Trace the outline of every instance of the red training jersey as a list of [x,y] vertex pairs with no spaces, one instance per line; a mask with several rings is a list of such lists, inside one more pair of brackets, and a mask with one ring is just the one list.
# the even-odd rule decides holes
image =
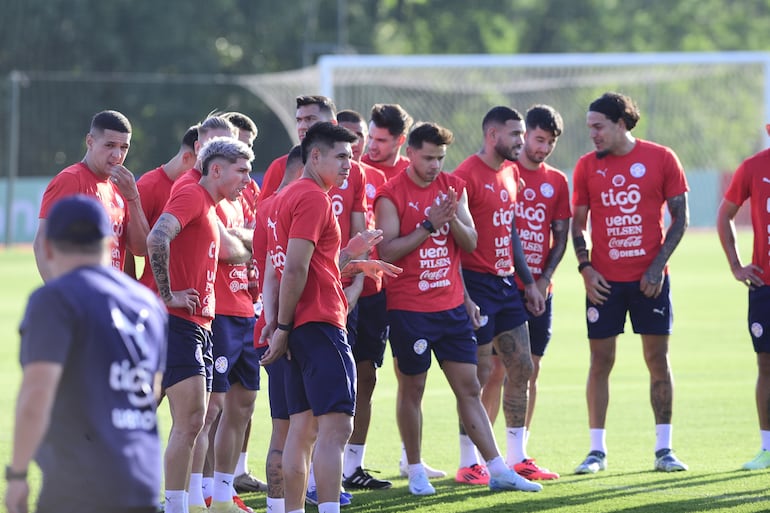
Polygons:
[[269,166],[264,175],[261,190],[261,197],[263,200],[269,197],[276,192],[283,180],[285,173],[288,157],[288,153],[274,160]]
[[478,235],[477,248],[471,253],[461,252],[462,268],[481,273],[505,276],[514,275],[514,266],[511,241],[511,234],[518,183],[517,168],[511,161],[504,161],[497,170],[489,166],[475,153],[463,161],[453,173],[465,181],[468,198],[468,206],[475,223]]
[[83,194],[98,199],[105,209],[112,224],[113,232],[115,236],[111,242],[111,265],[117,269],[123,270],[125,258],[127,229],[129,221],[129,212],[125,201],[117,187],[109,180],[109,176],[102,178],[98,176],[83,162],[78,162],[59,172],[48,185],[43,195],[39,215],[39,219],[47,219],[49,210],[59,199],[78,194]]
[[173,193],[163,212],[173,215],[178,221],[182,228],[178,235],[170,242],[169,277],[171,289],[175,291],[193,288],[198,291],[201,305],[192,316],[184,308],[168,308],[169,313],[197,324],[209,330],[216,311],[215,290],[215,282],[220,241],[217,223],[216,205],[207,190],[197,185],[185,187]]
[[170,197],[177,193],[181,188],[187,185],[200,183],[199,182],[202,177],[201,171],[195,168],[192,168],[180,175],[178,179],[173,183],[171,190]]
[[763,284],[770,284],[770,224],[770,149],[766,149],[744,160],[737,169],[724,196],[726,200],[740,206],[749,198],[751,198],[751,216],[753,231],[753,246],[752,263],[762,269]]
[[[523,191],[517,196],[515,206],[515,224],[529,269],[536,280],[541,276],[553,243],[551,225],[554,220],[570,219],[571,212],[568,181],[565,174],[544,162],[540,164],[536,170],[530,170],[517,161],[518,172],[525,185]],[[523,289],[524,285],[517,275],[516,279],[519,289]]]
[[267,220],[268,238],[268,253],[272,263],[278,274],[279,282],[282,280],[289,239],[301,239],[311,241],[315,247],[310,260],[306,283],[294,313],[294,327],[311,322],[324,322],[345,330],[347,314],[347,302],[343,292],[338,265],[340,245],[340,229],[332,209],[332,199],[312,179],[301,178],[286,187],[273,205],[274,214],[268,216]]
[[[268,247],[268,233],[267,220],[272,212],[274,220],[275,208],[272,204],[281,196],[279,191],[265,200],[260,200],[256,213],[256,222],[252,242],[252,259],[256,271],[257,285],[258,290],[262,290]],[[253,342],[255,347],[261,347],[267,345],[267,341],[261,344],[259,340],[262,331],[266,324],[265,315],[260,315],[255,325]]]
[[256,219],[255,219],[257,204],[261,191],[259,186],[256,181],[252,178],[247,186],[243,190],[241,194],[238,198],[241,203],[244,217],[244,227],[251,229],[255,228]]
[[[162,212],[169,198],[173,184],[173,182],[164,171],[162,166],[147,172],[141,176],[137,182],[137,188],[140,195],[142,208],[149,225],[152,228]],[[139,278],[139,282],[151,289],[157,292],[157,286],[149,263],[149,259],[146,255],[144,258],[145,263],[142,274]]]
[[[375,167],[360,162],[359,164],[364,171],[366,179],[365,192],[367,202],[366,221],[366,225],[367,229],[375,229],[374,206],[374,201],[378,188],[384,184],[387,180],[384,173]],[[375,280],[369,277],[365,277],[362,291],[359,297],[366,297],[376,294],[382,290],[382,280]],[[378,259],[377,245],[370,251],[370,259]]]
[[[252,296],[248,289],[248,269],[246,263],[236,264],[230,264],[219,262],[215,284],[216,306],[216,314],[241,317],[253,317],[254,313]],[[244,228],[244,216],[240,200],[230,201],[225,198],[216,205],[216,213],[226,228]]]
[[664,240],[664,209],[666,200],[689,191],[684,171],[676,155],[671,149],[645,140],[637,139],[635,146],[628,154],[620,156],[608,155],[599,160],[594,152],[583,155],[576,164],[573,177],[573,207],[588,206],[590,213],[592,250],[591,261],[595,269],[608,280],[622,282],[639,281],[657,254]]
[[[447,222],[428,237],[418,248],[392,263],[402,268],[404,272],[386,284],[386,300],[388,310],[403,310],[419,312],[439,312],[455,308],[463,303],[463,285],[460,273],[460,249],[451,235]],[[442,172],[426,187],[420,187],[403,171],[396,177],[390,180],[378,190],[375,201],[386,198],[392,202],[396,208],[400,222],[399,237],[412,233],[428,216],[429,209],[441,195],[445,195],[451,185],[460,197],[465,189],[465,182],[458,176]]]
[[406,156],[399,155],[398,159],[393,167],[380,162],[375,162],[371,160],[368,154],[365,154],[361,159],[362,162],[378,169],[383,172],[387,180],[394,178],[408,167],[410,162]]

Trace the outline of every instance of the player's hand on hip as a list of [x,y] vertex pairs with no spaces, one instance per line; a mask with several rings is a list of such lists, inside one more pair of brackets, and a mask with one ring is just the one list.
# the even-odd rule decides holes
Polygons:
[[8,513],[28,513],[29,486],[26,480],[10,480],[7,484],[5,503]]
[[525,286],[524,291],[525,293],[526,307],[533,315],[538,316],[542,315],[545,311],[545,300],[536,282]]
[[655,273],[648,270],[642,277],[640,281],[640,290],[647,298],[657,298],[662,291],[664,273]]
[[466,294],[464,297],[464,305],[467,312],[471,321],[473,329],[475,330],[479,329],[482,325],[482,319],[480,311],[480,307]]
[[199,292],[194,288],[190,288],[180,291],[171,291],[171,299],[165,303],[169,307],[186,309],[190,315],[194,315],[196,310],[201,307],[201,304]]
[[743,283],[750,288],[763,286],[764,282],[760,276],[763,272],[762,268],[754,264],[749,264],[749,265],[737,267],[732,270],[734,277],[739,281]]
[[260,360],[261,365],[268,365],[273,363],[286,354],[287,359],[291,359],[291,355],[288,346],[289,332],[281,329],[276,329],[273,333],[270,339],[268,348],[265,352]]
[[592,303],[598,305],[603,305],[609,296],[611,287],[610,285],[601,274],[592,267],[586,267],[581,273],[583,277],[588,300]]

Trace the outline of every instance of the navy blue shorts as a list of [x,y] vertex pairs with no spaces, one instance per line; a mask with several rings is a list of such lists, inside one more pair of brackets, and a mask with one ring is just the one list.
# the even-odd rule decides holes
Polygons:
[[[370,296],[359,298],[356,308],[357,314],[357,321],[356,330],[354,334],[355,342],[351,344],[355,362],[372,361],[375,367],[380,368],[383,363],[388,335],[388,328],[385,291],[380,292]],[[351,332],[349,328],[348,333],[348,339],[351,340]]]
[[326,323],[315,322],[301,325],[293,330],[289,336],[289,347],[291,354],[285,378],[286,399],[289,416],[312,408],[314,417],[330,413],[345,413],[353,416],[355,405],[356,371],[351,351],[346,339],[345,331]]
[[205,377],[207,391],[212,391],[212,375],[213,369],[212,346],[212,335],[210,331],[193,322],[173,315],[169,315],[168,345],[166,370],[163,375],[162,386],[164,390],[188,378],[199,375]]
[[[288,372],[289,361],[284,357],[277,359],[274,363],[265,366],[268,376],[268,391],[270,410],[272,419],[278,419],[289,420],[289,411],[287,402],[285,382],[285,373]],[[263,352],[268,348],[265,345]]]
[[589,339],[601,339],[613,337],[624,332],[626,314],[629,313],[634,333],[649,335],[670,335],[672,331],[673,317],[669,277],[665,276],[661,294],[656,298],[647,298],[640,290],[640,282],[609,282],[611,288],[609,297],[603,305],[595,305],[586,299],[586,316]]
[[[528,325],[530,341],[531,354],[542,357],[546,350],[552,335],[552,294],[549,294],[545,299],[545,312],[539,316],[534,315],[528,311]],[[523,302],[525,296],[524,291],[519,290]]]
[[770,286],[763,286],[749,289],[748,298],[748,320],[749,330],[752,338],[754,349],[756,353],[770,353],[770,330],[767,329],[770,319]]
[[490,344],[495,336],[518,327],[528,320],[528,314],[514,281],[513,277],[502,277],[463,269],[463,276],[466,288],[471,298],[479,307],[483,322],[481,327],[476,332],[476,337],[479,345]]
[[471,322],[464,305],[460,306],[450,310],[430,313],[399,310],[388,310],[388,316],[390,327],[390,339],[393,355],[397,358],[399,370],[406,375],[416,375],[429,371],[432,351],[440,365],[445,361],[477,364],[477,344]]
[[258,356],[253,344],[253,335],[256,319],[252,317],[245,317],[217,315],[212,324],[214,369],[212,391],[220,393],[227,392],[233,383],[240,383],[245,389],[254,391],[259,390],[260,373],[260,365]]

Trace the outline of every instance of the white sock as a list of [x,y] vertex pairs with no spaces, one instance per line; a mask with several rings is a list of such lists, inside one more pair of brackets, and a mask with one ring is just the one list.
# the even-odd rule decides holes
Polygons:
[[318,509],[319,513],[340,513],[340,502],[325,502],[318,505]]
[[501,475],[509,471],[509,467],[500,455],[494,458],[494,459],[487,461],[487,467],[490,475],[496,477]]
[[415,476],[425,472],[424,468],[422,463],[418,463],[416,464],[409,464],[408,467],[408,476],[410,479]]
[[770,431],[762,430],[760,432],[762,446],[762,450],[770,450]]
[[314,466],[312,462],[313,461],[311,461],[308,478],[308,484],[307,486],[308,490],[315,490],[316,488],[316,481],[314,475]]
[[658,424],[655,426],[656,432],[656,441],[655,452],[656,452],[662,449],[672,449],[672,424]]
[[221,502],[231,502],[233,495],[232,490],[233,474],[214,471],[214,484],[213,488],[212,501]]
[[590,435],[591,451],[599,451],[607,455],[606,440],[606,429],[590,429],[589,431]]
[[287,513],[305,513],[304,507],[303,509],[293,510],[290,512]]
[[471,467],[471,466],[480,462],[477,455],[476,447],[467,434],[459,434],[460,458],[460,462],[459,464],[460,468]]
[[234,472],[234,476],[239,476],[248,473],[247,461],[248,461],[248,452],[241,452],[238,459]]
[[401,462],[401,466],[407,466],[408,464],[408,460],[404,444],[402,443],[401,459],[400,464]]
[[285,513],[285,498],[278,498],[266,497],[267,512],[272,513]]
[[188,508],[185,502],[185,490],[165,490],[165,504],[164,511],[168,513],[187,513]]
[[202,483],[203,477],[202,473],[191,473],[190,477],[188,493],[189,493],[189,505],[198,506],[205,505],[205,500],[204,500]]
[[528,443],[530,436],[530,431],[525,427],[524,445],[525,451],[525,455],[527,452],[526,448],[527,450]]
[[363,467],[363,462],[366,445],[364,444],[346,444],[344,451],[343,474],[344,477],[349,477],[355,473],[358,467]]
[[212,496],[213,493],[214,481],[213,477],[204,476],[202,482],[202,488],[204,499]]
[[507,457],[507,462],[509,466],[511,466],[524,460],[528,459],[524,448],[525,442],[525,427],[506,427]]

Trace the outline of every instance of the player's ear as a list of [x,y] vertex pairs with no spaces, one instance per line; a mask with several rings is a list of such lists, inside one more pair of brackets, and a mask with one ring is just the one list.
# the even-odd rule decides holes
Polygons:
[[406,136],[405,134],[401,134],[398,138],[398,146],[402,146],[406,141]]
[[765,127],[765,129],[768,135],[770,136],[770,124],[766,124]]

